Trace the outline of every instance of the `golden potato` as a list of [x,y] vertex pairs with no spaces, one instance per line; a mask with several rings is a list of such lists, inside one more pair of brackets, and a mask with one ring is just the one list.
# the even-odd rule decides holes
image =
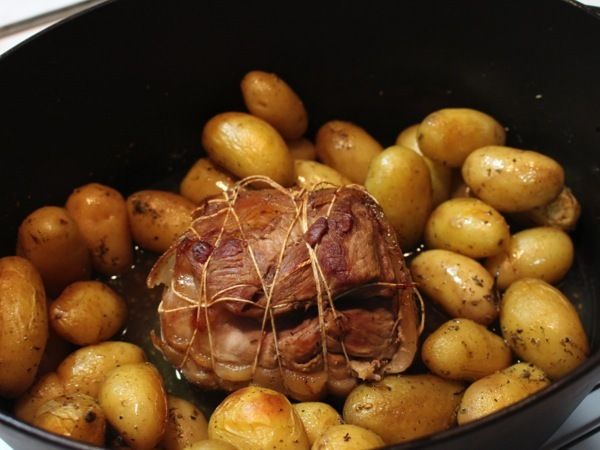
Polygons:
[[66,208],[75,221],[90,252],[94,268],[101,273],[110,275],[122,273],[131,267],[133,259],[133,252],[131,235],[128,222],[127,209],[123,196],[113,188],[96,183],[91,183],[74,190],[66,202]]
[[238,448],[227,442],[219,440],[213,439],[207,439],[205,440],[199,441],[185,448],[184,450],[238,450]]
[[89,279],[91,272],[91,260],[87,246],[75,221],[65,208],[47,206],[39,209],[28,215],[19,227],[17,245],[17,254],[30,260],[39,272],[49,295],[55,295],[59,293],[69,284],[75,281]]
[[330,185],[341,186],[351,184],[351,181],[335,170],[323,164],[313,161],[296,159],[294,162],[295,166],[295,176],[296,184],[300,187],[309,190],[313,189],[317,186],[324,188],[328,188],[333,187]]
[[540,369],[529,363],[518,363],[499,372],[487,376],[476,381],[467,388],[462,398],[457,416],[458,425],[465,424],[500,410],[529,396],[550,384],[550,381]]
[[339,424],[331,427],[316,440],[310,450],[368,450],[378,448],[386,445],[382,438],[372,431],[359,426],[347,424]]
[[452,169],[423,155],[418,145],[417,135],[419,124],[416,124],[403,130],[398,136],[395,144],[412,149],[422,156],[429,169],[432,189],[432,206],[435,207],[449,198],[452,178]]
[[267,176],[283,186],[292,186],[294,178],[293,158],[280,134],[273,127],[263,120],[250,114],[235,112],[228,112],[216,115],[205,124],[202,135],[202,144],[211,159],[216,163],[238,177],[242,178],[257,175]]
[[308,125],[308,117],[302,101],[289,85],[275,74],[254,70],[245,75],[241,83],[241,89],[245,104],[251,114],[264,120],[274,127],[286,139],[298,139],[305,133]]
[[494,321],[498,314],[498,310],[494,288],[494,279],[484,267],[475,260],[459,254],[445,250],[428,250],[418,255],[410,264],[410,271],[419,289],[438,305],[450,316],[456,318],[467,318],[483,325],[488,325]]
[[329,404],[321,402],[301,402],[293,405],[293,406],[301,420],[307,435],[309,444],[312,445],[326,430],[335,425],[341,425],[343,421],[339,413]]
[[26,259],[15,256],[0,258],[0,396],[7,397],[17,397],[27,390],[33,383],[48,339],[48,330],[46,296],[40,275],[34,266]]
[[97,446],[103,446],[105,440],[106,420],[102,409],[94,398],[81,394],[71,394],[57,397],[43,404],[37,411],[32,424],[37,427],[56,434]]
[[166,395],[162,378],[156,368],[151,363],[132,363],[122,365],[109,372],[100,388],[98,399],[109,423],[117,430],[128,446],[135,450],[153,449],[161,440],[165,432],[168,412]]
[[230,443],[238,448],[246,450],[261,450],[267,448],[275,450],[306,450],[309,446],[307,436],[301,421],[288,399],[282,394],[273,390],[254,386],[250,386],[235,391],[224,399],[215,410],[210,419],[208,432],[211,439],[219,439]]
[[410,149],[399,146],[392,146],[374,157],[369,168],[365,184],[365,188],[380,204],[387,218],[394,227],[398,234],[398,241],[402,249],[407,250],[416,246],[419,242],[432,207],[431,186],[429,171],[422,157]]
[[362,128],[349,122],[335,120],[326,123],[318,130],[315,141],[316,153],[320,161],[336,170],[356,184],[364,184],[371,160],[383,150],[382,146]]
[[182,196],[196,204],[199,204],[207,198],[212,196],[221,194],[225,191],[233,187],[236,181],[235,177],[216,165],[209,158],[201,158],[190,168],[180,185],[180,193]]
[[500,325],[502,334],[516,355],[523,360],[535,364],[551,379],[557,379],[569,373],[586,360],[589,353],[589,343],[578,314],[574,306],[558,289],[539,279],[526,278],[515,282],[507,289],[501,301],[500,310]]
[[130,363],[140,363],[145,361],[145,355],[141,348],[131,343],[116,341],[109,341],[98,344],[83,347],[70,354],[59,366],[56,372],[64,386],[66,394],[81,393],[97,398],[100,387],[111,370],[122,365]]
[[444,108],[429,114],[419,125],[417,137],[418,144],[424,155],[449,167],[460,167],[471,152],[486,145],[504,145],[506,137],[505,129],[493,118],[482,112],[473,109],[463,108]]
[[299,139],[286,141],[289,150],[295,160],[299,159],[306,160],[316,160],[316,149],[314,144],[309,140],[305,138],[301,138]]
[[528,225],[543,226],[547,226],[559,228],[565,231],[570,231],[575,229],[577,223],[581,213],[581,207],[577,199],[568,187],[564,187],[556,199],[547,204],[529,210],[514,214],[514,218],[519,221]]
[[562,167],[554,160],[537,152],[501,146],[487,146],[478,149],[471,153],[464,163],[462,169],[463,179],[475,195],[501,212],[517,212],[524,211],[547,204],[557,198],[564,186],[564,172]]
[[570,236],[560,229],[549,227],[537,227],[518,232],[512,238],[506,251],[492,257],[487,260],[485,264],[486,269],[495,277],[498,289],[503,290],[515,281],[524,278],[539,278],[551,284],[557,283],[566,275],[573,263],[574,257],[574,248]]
[[506,249],[510,241],[510,229],[503,216],[491,206],[475,198],[455,198],[442,203],[432,212],[427,221],[424,234],[425,243],[428,248],[439,248],[456,252],[475,259],[483,258],[495,255]]
[[376,433],[388,444],[398,443],[447,429],[456,424],[456,410],[461,398],[464,388],[461,383],[446,380],[430,374],[421,375],[403,375],[387,376],[379,382],[359,385],[350,393],[345,402],[343,410],[343,417],[346,422],[366,428]]
[[50,324],[56,333],[68,341],[80,346],[95,344],[105,341],[112,337],[124,326],[127,316],[127,307],[125,302],[117,293],[104,283],[97,281],[80,281],[69,285],[56,300],[51,303],[49,309]]
[[509,366],[513,358],[510,349],[504,340],[481,325],[468,319],[453,319],[443,324],[425,339],[421,348],[422,359],[426,366],[435,374],[447,379],[467,381],[474,381]]
[[45,403],[64,394],[64,387],[62,382],[55,372],[50,372],[40,378],[27,392],[17,399],[15,403],[14,410],[15,417],[27,423],[33,423],[36,412]]
[[181,450],[199,441],[208,439],[208,423],[202,412],[196,408],[193,404],[181,398],[168,394],[167,399],[168,414],[165,432],[162,440],[161,445],[165,450]]
[[127,205],[129,220],[134,241],[143,248],[158,253],[164,253],[175,241],[191,224],[191,215],[196,205],[182,196],[169,192],[154,190],[138,191],[127,198]]

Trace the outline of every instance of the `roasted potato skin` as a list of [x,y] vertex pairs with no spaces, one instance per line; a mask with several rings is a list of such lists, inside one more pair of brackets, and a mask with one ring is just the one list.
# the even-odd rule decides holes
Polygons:
[[185,176],[180,184],[180,194],[197,205],[209,197],[221,194],[225,191],[233,187],[236,181],[236,178],[214,163],[208,158],[201,158],[194,163]]
[[540,279],[526,278],[513,283],[504,294],[500,306],[500,326],[503,336],[518,357],[539,367],[550,379],[555,380],[565,376],[586,360],[589,354],[589,342],[577,311],[571,302],[559,290]]
[[286,139],[298,139],[305,133],[308,125],[308,116],[303,104],[299,97],[288,84],[275,74],[262,71],[254,70],[245,75],[241,83],[241,90],[246,106],[251,113],[269,123]]
[[527,226],[545,226],[558,228],[568,232],[575,229],[581,213],[581,205],[569,187],[564,187],[556,199],[544,205],[519,213],[514,214],[513,218]]
[[485,146],[472,152],[465,161],[461,170],[464,181],[471,189],[475,196],[481,199],[501,212],[511,213],[525,211],[547,204],[557,198],[564,186],[564,170],[555,160],[540,153],[502,146]]
[[17,250],[17,255],[29,259],[39,272],[49,295],[57,295],[69,284],[75,281],[89,279],[91,272],[91,260],[86,243],[75,221],[66,209],[53,206],[47,206],[38,209],[25,218],[18,229]]
[[308,160],[312,161],[316,160],[316,149],[314,144],[309,139],[305,138],[301,138],[299,139],[286,141],[289,150],[295,160],[301,159],[302,160]]
[[196,442],[208,439],[208,423],[202,412],[194,405],[186,400],[172,395],[167,395],[167,401],[168,413],[166,427],[164,435],[162,439],[161,446],[166,450],[181,450],[190,446]]
[[321,402],[302,402],[292,405],[302,422],[308,438],[310,446],[328,429],[333,426],[342,424],[343,421],[339,413],[329,404]]
[[343,417],[346,423],[357,425],[369,429],[378,435],[388,444],[399,443],[449,428],[456,423],[456,411],[464,389],[462,383],[446,380],[431,374],[421,375],[402,375],[388,376],[376,383],[362,384],[356,387],[346,399],[343,410]]
[[193,202],[179,195],[170,192],[155,190],[145,190],[134,193],[127,198],[127,206],[129,221],[134,241],[144,249],[158,253],[163,253],[175,242],[177,238],[187,230],[191,223],[192,213],[196,206]]
[[4,397],[17,397],[27,390],[33,383],[45,349],[48,337],[48,326],[46,297],[44,287],[40,275],[32,263],[23,258],[14,256],[0,258],[0,395]]
[[63,291],[59,297],[50,304],[49,311],[50,323],[55,332],[69,342],[81,346],[96,344],[107,340],[114,336],[125,324],[127,316],[127,307],[124,299],[107,285],[98,281],[80,281],[70,285]]
[[34,420],[37,410],[45,403],[64,394],[64,386],[62,381],[55,372],[50,372],[38,379],[23,395],[19,397],[15,403],[14,411],[15,417],[25,422],[32,424]]
[[303,160],[296,159],[294,162],[295,166],[295,176],[296,184],[300,187],[309,190],[316,188],[314,187],[328,188],[335,186],[342,186],[351,184],[350,180],[335,170],[325,165],[315,161]]
[[382,438],[372,431],[359,426],[347,424],[339,424],[331,427],[322,434],[312,445],[311,450],[367,450],[382,447],[385,443]]
[[90,252],[94,269],[101,273],[109,275],[122,273],[130,268],[133,260],[133,251],[132,240],[128,222],[127,208],[123,197],[116,189],[97,183],[91,183],[75,189],[68,199],[65,207],[75,221]]

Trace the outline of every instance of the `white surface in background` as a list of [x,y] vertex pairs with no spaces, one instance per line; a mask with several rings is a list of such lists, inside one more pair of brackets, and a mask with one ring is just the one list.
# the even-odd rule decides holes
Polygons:
[[25,20],[42,14],[76,4],[83,0],[0,0],[0,27]]

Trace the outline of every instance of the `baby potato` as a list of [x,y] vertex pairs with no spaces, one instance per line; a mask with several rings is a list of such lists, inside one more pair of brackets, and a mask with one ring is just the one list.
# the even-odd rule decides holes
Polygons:
[[264,120],[274,127],[286,139],[298,139],[305,133],[308,125],[308,117],[302,101],[289,85],[275,74],[254,70],[245,75],[241,83],[241,89],[245,104],[251,114]]
[[129,220],[134,241],[143,248],[158,253],[164,253],[174,242],[191,224],[191,215],[196,205],[182,196],[169,192],[154,190],[138,191],[127,198],[127,205]]
[[302,402],[292,405],[301,420],[307,435],[310,446],[326,431],[333,426],[342,424],[343,420],[337,411],[329,404],[321,402]]
[[0,258],[0,396],[13,398],[19,396],[29,388],[34,381],[48,338],[48,330],[46,296],[40,275],[32,263],[23,258],[14,256]]
[[386,216],[398,233],[398,241],[402,249],[407,250],[415,247],[419,242],[432,206],[431,183],[428,169],[422,157],[410,149],[399,146],[392,146],[374,157],[369,168],[365,182],[365,188],[378,201]]
[[167,401],[168,413],[166,427],[161,446],[166,450],[181,450],[192,445],[196,442],[208,439],[208,423],[202,412],[196,408],[193,404],[181,398],[171,395],[167,395]]
[[238,450],[238,448],[227,442],[219,440],[213,439],[204,439],[206,440],[199,441],[185,448],[184,450]]
[[558,282],[566,275],[573,263],[574,257],[574,248],[570,236],[560,229],[549,227],[537,227],[518,232],[512,238],[506,251],[492,257],[487,260],[485,264],[486,269],[495,277],[498,289],[503,290],[515,281],[524,278],[539,278],[551,284]]
[[508,246],[510,239],[509,227],[502,215],[491,206],[475,198],[455,198],[444,202],[435,209],[430,215],[426,225],[424,235],[426,246],[430,248],[440,248],[456,252],[475,259],[483,258],[498,254]]
[[295,160],[301,159],[302,160],[316,160],[316,149],[313,143],[309,140],[305,138],[301,138],[299,139],[286,141],[289,150]]
[[293,158],[280,134],[267,122],[250,114],[235,112],[227,112],[216,115],[205,124],[202,135],[202,144],[212,161],[224,168],[236,176],[242,178],[257,175],[267,176],[283,186],[292,186],[294,178]]
[[270,389],[252,386],[235,391],[229,395],[221,402],[213,413],[209,421],[208,431],[210,439],[219,439],[230,443],[238,448],[248,450],[276,449],[288,450],[301,449],[306,450],[309,446],[308,439],[301,420],[287,398],[282,394]]
[[542,280],[530,278],[526,278],[515,282],[507,289],[501,301],[500,310],[500,326],[502,334],[516,355],[523,360],[535,364],[552,380],[563,377],[585,361],[589,353],[589,343],[578,314],[572,303],[557,289]]
[[151,363],[133,363],[120,366],[109,372],[100,388],[98,399],[109,423],[117,430],[128,446],[135,450],[153,449],[161,440],[165,432],[168,412],[166,395],[162,378],[156,368]]
[[339,424],[331,427],[316,440],[310,450],[368,450],[378,448],[384,446],[385,442],[374,432],[359,426],[347,424]]
[[467,381],[474,381],[490,374],[508,367],[511,363],[512,357],[510,349],[503,339],[490,331],[485,327],[468,319],[453,319],[443,324],[426,338],[422,346],[422,359],[426,366],[435,374],[447,379]]
[[94,398],[81,394],[71,394],[57,397],[43,404],[37,411],[33,420],[33,425],[46,431],[97,446],[103,446],[105,439],[106,420],[103,411]]
[[309,190],[314,189],[319,184],[321,188],[328,187],[326,188],[333,187],[330,185],[341,186],[351,184],[351,181],[335,170],[325,165],[315,161],[303,160],[295,160],[295,176],[296,184],[300,187]]
[[33,423],[37,410],[44,404],[51,400],[64,395],[64,387],[62,382],[55,372],[50,372],[40,378],[27,392],[17,399],[15,403],[14,410],[15,417],[27,423]]
[[130,267],[133,260],[133,254],[131,234],[129,228],[126,205],[123,196],[113,188],[96,183],[91,183],[74,190],[66,202],[66,208],[75,221],[90,252],[93,266],[98,272],[109,275],[122,273]]
[[17,254],[30,260],[39,272],[49,295],[57,295],[69,284],[78,280],[89,279],[91,272],[91,260],[86,243],[75,221],[66,209],[52,206],[48,206],[38,209],[25,218],[18,229]]
[[145,355],[141,348],[131,343],[116,341],[109,341],[98,344],[83,347],[70,354],[59,366],[56,371],[65,388],[65,393],[82,393],[97,398],[99,390],[107,375],[114,368],[130,363],[140,363],[145,361]]
[[482,112],[467,108],[444,108],[429,114],[421,123],[418,128],[417,140],[420,148],[424,155],[449,167],[460,167],[471,152],[486,145],[504,145],[506,137],[505,130],[494,118]]
[[564,170],[554,159],[537,152],[501,146],[486,146],[476,150],[466,159],[462,168],[463,179],[477,197],[502,212],[517,212],[524,211],[547,204],[557,198],[564,186]]
[[457,416],[458,425],[462,425],[480,418],[502,409],[523,399],[549,385],[550,381],[540,369],[529,363],[518,363],[496,373],[487,376],[476,381],[467,388],[462,398]]
[[209,158],[201,158],[192,166],[180,184],[180,193],[182,196],[196,204],[199,204],[207,198],[212,196],[221,194],[225,191],[233,187],[236,181],[234,177],[223,169],[214,164]]
[[383,148],[378,142],[361,127],[349,122],[336,120],[328,122],[321,126],[316,135],[315,144],[318,159],[339,172],[355,183],[364,184],[366,179],[370,163],[373,158],[382,152]]
[[449,198],[452,178],[452,170],[448,167],[423,155],[418,145],[417,135],[419,124],[416,124],[403,130],[398,136],[396,140],[396,144],[413,150],[422,156],[429,169],[432,189],[432,206],[435,207]]
[[401,375],[387,376],[378,382],[359,385],[350,393],[345,402],[343,410],[343,418],[347,423],[360,426],[375,432],[388,444],[398,443],[447,429],[456,424],[456,409],[461,399],[464,388],[461,383],[446,380],[430,374],[420,375]]
[[581,213],[581,207],[577,199],[568,187],[564,187],[556,199],[547,204],[516,214],[516,219],[527,224],[531,224],[539,226],[547,226],[559,228],[565,231],[569,231],[574,230]]
[[467,318],[483,325],[488,325],[496,319],[498,312],[493,278],[485,268],[475,260],[459,254],[445,250],[428,250],[418,255],[410,264],[410,271],[420,290],[439,306],[450,316],[454,318]]
[[107,340],[116,334],[124,325],[127,317],[127,309],[125,301],[113,290],[104,283],[97,281],[80,281],[69,285],[56,300],[51,303],[49,309],[50,322],[55,332],[66,340],[80,346],[96,344]]

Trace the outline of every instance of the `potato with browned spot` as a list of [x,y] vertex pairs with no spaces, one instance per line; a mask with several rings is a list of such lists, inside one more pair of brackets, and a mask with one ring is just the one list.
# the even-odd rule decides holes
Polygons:
[[490,331],[485,327],[471,320],[462,318],[451,320],[443,324],[427,337],[423,343],[421,353],[424,364],[435,374],[448,379],[466,381],[473,381],[510,366],[512,359],[511,350],[503,339]]
[[70,354],[59,366],[56,371],[60,380],[64,385],[65,393],[82,393],[96,398],[100,387],[111,370],[124,364],[145,362],[146,358],[142,349],[136,345],[130,343],[118,341],[107,341],[99,344],[83,347]]
[[383,447],[385,443],[382,438],[372,431],[359,426],[347,424],[340,424],[331,427],[316,440],[310,450],[368,450]]
[[98,399],[108,421],[117,431],[130,448],[136,450],[148,450],[154,448],[162,439],[166,429],[168,411],[166,394],[163,381],[157,369],[151,363],[128,363],[117,367],[108,373],[100,388]]
[[429,169],[432,189],[432,206],[435,207],[449,198],[452,178],[452,169],[423,155],[419,147],[417,139],[417,135],[419,124],[415,124],[401,131],[396,140],[396,145],[404,146],[413,150],[422,156]]
[[127,307],[123,298],[107,285],[98,281],[80,281],[70,285],[63,291],[59,297],[50,304],[49,311],[50,323],[55,332],[66,340],[80,346],[95,344],[108,340],[113,336],[124,326],[127,316]]
[[510,232],[508,224],[502,215],[491,206],[475,198],[456,198],[445,201],[432,212],[427,221],[424,234],[425,245],[429,248],[438,248],[453,251],[475,259],[485,258],[500,253],[509,246],[510,238]]
[[472,152],[465,161],[462,167],[462,175],[465,182],[471,189],[475,196],[502,212],[517,212],[526,211],[549,203],[557,198],[564,186],[564,171],[558,162],[547,156],[537,152],[502,146],[493,145],[480,148]]
[[0,258],[0,396],[14,398],[26,391],[33,383],[44,352],[48,337],[48,327],[46,297],[44,288],[40,275],[32,263],[23,258],[14,256]]
[[562,230],[551,227],[537,227],[521,231],[513,235],[506,251],[487,259],[484,266],[496,279],[498,289],[505,290],[511,283],[523,278],[539,278],[551,284],[559,282],[568,272],[574,262],[574,247],[570,236]]
[[549,385],[550,381],[540,369],[529,363],[518,363],[498,372],[489,375],[476,381],[467,388],[462,398],[457,415],[457,420],[459,425],[468,423],[498,411],[526,398],[531,395]]
[[94,269],[104,274],[110,275],[121,273],[130,268],[133,258],[132,240],[128,222],[127,210],[124,198],[118,191],[110,187],[96,183],[90,183],[74,190],[66,202],[66,208],[74,219],[87,245],[90,252]]
[[337,120],[327,122],[321,126],[316,135],[315,144],[318,159],[339,172],[355,183],[364,184],[367,177],[367,173],[372,159],[383,151],[383,147],[365,130],[359,126],[349,122]]
[[449,167],[459,168],[470,153],[479,148],[488,145],[504,145],[506,137],[505,129],[492,117],[480,111],[467,108],[444,108],[429,114],[419,125],[417,137],[418,145],[424,155]]
[[342,424],[343,421],[339,413],[329,404],[321,402],[301,402],[293,405],[302,422],[308,438],[310,446],[326,431],[333,426]]
[[398,443],[424,436],[447,429],[456,424],[456,411],[464,389],[462,383],[446,380],[431,374],[401,375],[387,376],[378,382],[358,385],[348,396],[343,407],[343,417],[346,423],[357,425],[375,432],[388,444]]
[[15,417],[27,423],[33,423],[34,418],[37,410],[45,403],[64,394],[64,384],[55,372],[50,372],[38,379],[35,384],[28,389],[29,390],[19,397],[15,403],[14,410]]
[[221,194],[225,191],[233,187],[236,181],[234,176],[215,164],[209,158],[201,158],[190,168],[180,185],[180,194],[197,205],[209,197]]
[[219,439],[230,443],[236,447],[247,450],[261,450],[267,448],[275,450],[307,450],[309,446],[308,439],[301,420],[289,401],[283,394],[273,390],[256,386],[250,386],[235,391],[226,397],[217,407],[210,418],[208,431],[210,439]]
[[168,394],[167,399],[168,414],[165,432],[160,445],[166,450],[181,450],[190,446],[196,442],[208,439],[208,423],[202,412],[193,404],[181,398]]
[[563,377],[572,371],[586,360],[590,352],[589,342],[577,311],[572,303],[559,290],[540,279],[526,278],[512,283],[503,296],[500,307],[500,326],[503,336],[518,357],[539,367],[552,380]]
[[439,306],[450,316],[454,318],[467,318],[483,325],[490,325],[498,317],[498,309],[493,278],[483,266],[473,259],[447,250],[429,250],[421,253],[410,263],[410,270],[413,278],[421,292]]
[[255,70],[246,74],[242,80],[241,89],[245,104],[250,113],[264,120],[270,124],[286,139],[298,139],[305,133],[308,125],[308,115],[300,98],[287,83],[275,74],[262,71]]
[[76,222],[66,209],[52,206],[47,206],[38,209],[25,218],[18,229],[17,254],[31,261],[39,272],[49,295],[57,295],[69,284],[75,281],[89,279],[91,272],[91,260],[87,245],[80,231]]
[[314,187],[326,188],[330,188],[333,186],[343,186],[352,183],[349,179],[330,167],[315,161],[303,160],[295,160],[295,174],[296,184],[300,187],[309,190],[316,188]]
[[239,450],[238,448],[227,442],[221,440],[213,439],[204,439],[206,440],[199,441],[185,448],[184,450]]
[[37,427],[53,433],[79,441],[98,446],[103,446],[105,439],[106,421],[104,413],[95,399],[83,394],[71,394],[57,397],[41,405],[36,412],[32,424]]
[[311,141],[306,138],[301,138],[299,139],[286,141],[289,150],[295,160],[301,159],[304,160],[316,160],[316,150],[315,146]]
[[555,227],[567,231],[571,231],[575,229],[581,213],[581,205],[569,187],[564,187],[558,196],[551,202],[533,209],[513,214],[512,218],[527,225]]
[[365,183],[365,188],[379,203],[387,218],[394,227],[398,235],[398,242],[403,250],[413,249],[419,242],[432,207],[432,196],[431,182],[428,169],[422,157],[412,150],[401,146],[392,146],[375,156],[370,164]]
[[293,157],[281,135],[268,123],[258,117],[249,114],[237,112],[227,112],[216,115],[205,124],[202,134],[202,144],[212,161],[238,177],[242,178],[258,175],[269,177],[283,186],[291,186],[294,181]]
[[192,220],[192,213],[196,206],[193,202],[179,195],[170,192],[155,190],[145,190],[134,193],[127,198],[127,206],[132,235],[135,242],[143,248],[158,253],[163,253],[175,242],[177,238],[189,228]]

